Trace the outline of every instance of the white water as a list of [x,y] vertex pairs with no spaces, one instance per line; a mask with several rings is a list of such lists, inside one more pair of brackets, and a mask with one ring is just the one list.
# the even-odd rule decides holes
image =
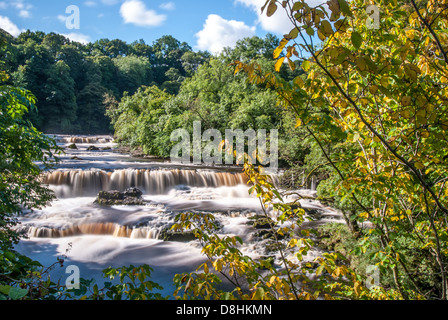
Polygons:
[[[237,235],[243,238],[245,243],[241,250],[255,258],[266,254],[263,244],[252,241],[254,229],[247,224],[248,217],[261,213],[259,200],[248,195],[246,180],[240,168],[207,168],[195,166],[175,166],[167,162],[138,159],[116,152],[111,137],[80,137],[58,136],[58,143],[64,147],[76,142],[78,149],[67,149],[57,170],[43,175],[43,181],[49,184],[58,197],[50,206],[20,216],[20,229],[28,234],[29,239],[21,241],[17,246],[18,250],[46,265],[53,264],[58,256],[67,255],[65,266],[75,263],[81,270],[81,277],[102,282],[101,270],[109,266],[118,267],[126,265],[148,264],[154,269],[153,280],[165,287],[164,294],[172,293],[172,279],[176,273],[191,272],[205,260],[197,241],[183,242],[172,242],[159,240],[160,232],[173,224],[176,214],[182,211],[212,212],[222,226],[220,233]],[[144,192],[143,198],[149,202],[143,206],[100,206],[94,203],[96,194],[102,190],[123,190],[129,187],[138,187]],[[322,206],[319,202],[312,200],[300,200],[302,206],[319,210],[324,214],[320,223],[340,218],[338,212]],[[65,280],[65,267],[54,270],[54,276]],[[86,150],[94,144],[99,150]],[[313,194],[311,190],[300,190],[304,193]],[[310,258],[319,252],[313,252]]]

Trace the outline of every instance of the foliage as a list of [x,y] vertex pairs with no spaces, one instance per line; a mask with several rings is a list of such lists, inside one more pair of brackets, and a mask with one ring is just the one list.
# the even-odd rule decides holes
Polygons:
[[82,44],[55,33],[32,32],[27,30],[15,38],[2,34],[0,36],[8,38],[7,43],[0,51],[0,59],[5,62],[4,67],[11,76],[7,84],[25,88],[31,91],[37,99],[36,104],[40,112],[31,109],[27,116],[38,129],[48,133],[63,133],[102,134],[111,132],[109,119],[105,115],[104,94],[111,94],[117,99],[121,99],[126,91],[131,96],[142,86],[156,86],[172,94],[176,94],[185,78],[192,75],[200,65],[208,60],[210,56],[207,52],[193,52],[188,44],[180,42],[171,36],[165,36],[156,40],[151,46],[142,40],[129,44],[120,40],[101,39],[93,43]]
[[[131,265],[118,268],[114,268],[110,267],[103,270],[103,276],[111,281],[104,282],[104,288],[99,288],[98,284],[93,284],[94,280],[89,280],[81,279],[80,289],[71,289],[67,292],[67,296],[81,300],[165,300],[168,298],[159,293],[151,292],[154,290],[162,290],[163,288],[158,284],[150,280],[152,268],[145,264],[140,266]],[[114,282],[115,277],[118,281]]]
[[[446,93],[447,57],[445,44],[447,19],[445,1],[380,1],[375,3],[381,12],[379,29],[373,28],[367,11],[368,1],[328,1],[328,10],[322,6],[312,8],[303,1],[267,1],[263,9],[271,16],[280,6],[285,9],[293,24],[291,32],[284,37],[274,54],[277,68],[286,60],[293,70],[296,66],[289,61],[295,56],[302,59],[301,67],[307,74],[305,79],[298,77],[288,83],[273,73],[260,74],[254,64],[236,63],[237,70],[244,69],[253,82],[264,83],[275,88],[285,105],[296,112],[297,126],[304,126],[313,137],[334,170],[332,175],[333,195],[357,207],[348,218],[352,221],[371,223],[374,227],[363,234],[365,244],[360,253],[372,242],[372,236],[379,237],[380,243],[374,256],[380,260],[377,265],[394,279],[394,289],[403,298],[420,297],[446,299],[448,294],[446,271],[447,266],[446,235],[447,196],[446,118],[447,112]],[[338,143],[343,145],[342,152],[327,153],[324,146]],[[314,34],[323,42],[320,47],[313,46]],[[297,48],[305,50],[309,56],[300,57]]]

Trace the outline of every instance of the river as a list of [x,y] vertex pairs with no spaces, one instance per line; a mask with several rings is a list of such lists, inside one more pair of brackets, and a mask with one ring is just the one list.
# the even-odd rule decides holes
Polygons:
[[[53,281],[60,279],[63,284],[69,273],[65,272],[68,265],[78,266],[81,278],[92,279],[101,284],[103,280],[101,270],[110,267],[147,264],[154,269],[151,279],[163,286],[162,294],[171,295],[174,289],[172,282],[174,274],[193,271],[204,261],[198,241],[165,241],[160,238],[161,232],[173,225],[176,214],[185,211],[212,212],[221,226],[220,233],[240,236],[245,241],[240,251],[255,258],[266,255],[265,246],[254,238],[255,229],[247,223],[250,217],[261,213],[259,199],[249,195],[246,177],[239,167],[208,167],[188,165],[175,165],[169,162],[133,157],[128,154],[118,152],[111,136],[73,136],[57,135],[56,139],[65,152],[58,167],[44,175],[44,180],[56,194],[57,199],[43,209],[24,213],[19,219],[21,223],[19,229],[27,233],[28,238],[21,241],[15,249],[47,266],[56,262],[58,257],[65,257],[64,267],[56,267],[51,274]],[[104,190],[124,190],[130,187],[138,187],[143,193],[144,205],[102,206],[94,203],[98,192]],[[319,212],[319,223],[342,220],[339,213],[312,199],[301,199],[301,206]],[[305,195],[314,196],[315,190],[297,190]],[[310,260],[319,253],[318,249],[310,252]],[[67,148],[74,143],[77,149]]]

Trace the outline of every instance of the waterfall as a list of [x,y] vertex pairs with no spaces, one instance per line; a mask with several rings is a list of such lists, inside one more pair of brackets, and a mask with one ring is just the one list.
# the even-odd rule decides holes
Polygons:
[[243,172],[217,172],[205,170],[194,170],[176,169],[164,170],[134,169],[118,169],[111,172],[107,172],[99,169],[93,170],[69,169],[71,170],[58,170],[43,174],[43,183],[47,184],[53,187],[58,197],[67,197],[91,195],[95,195],[102,190],[117,190],[121,191],[133,186],[139,188],[146,194],[165,194],[171,189],[178,185],[185,185],[193,187],[210,187],[215,188],[223,186],[234,186],[247,183],[247,179]]
[[113,137],[109,136],[75,136],[59,135],[54,137],[57,143],[65,143],[86,144],[95,144],[99,143],[101,144],[110,143],[114,141]]
[[105,223],[93,223],[74,225],[67,228],[54,228],[42,226],[23,226],[18,228],[17,231],[33,238],[59,238],[82,235],[110,235],[119,238],[144,239],[158,239],[161,229],[160,227],[139,227],[123,226],[115,223],[107,222]]

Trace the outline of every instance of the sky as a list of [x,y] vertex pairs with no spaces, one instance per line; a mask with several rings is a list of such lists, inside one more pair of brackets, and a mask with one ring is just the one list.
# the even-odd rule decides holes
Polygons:
[[129,43],[143,39],[145,43],[150,44],[165,35],[171,35],[181,42],[187,42],[195,51],[206,50],[214,54],[218,53],[226,46],[233,47],[236,41],[245,37],[257,36],[264,37],[268,32],[276,35],[280,38],[293,28],[281,8],[269,19],[265,14],[261,15],[261,8],[266,0],[77,0],[0,0],[0,27],[15,36],[28,29],[32,31],[54,32],[65,35],[72,40],[84,43],[91,42],[104,38],[113,39],[120,39]]

